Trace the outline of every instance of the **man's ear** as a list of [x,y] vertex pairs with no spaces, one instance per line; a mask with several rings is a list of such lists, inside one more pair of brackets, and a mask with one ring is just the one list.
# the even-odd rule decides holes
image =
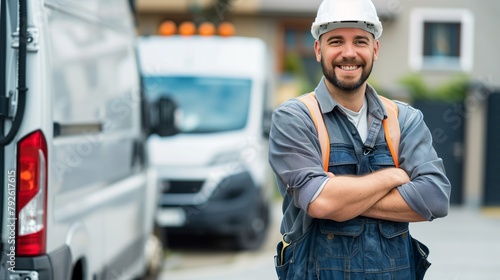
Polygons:
[[379,40],[375,40],[374,45],[374,54],[373,58],[375,62],[376,61],[378,57],[379,49],[380,49]]
[[314,46],[315,53],[317,62],[320,62],[321,60],[321,52],[320,43],[320,39],[319,39],[315,41]]

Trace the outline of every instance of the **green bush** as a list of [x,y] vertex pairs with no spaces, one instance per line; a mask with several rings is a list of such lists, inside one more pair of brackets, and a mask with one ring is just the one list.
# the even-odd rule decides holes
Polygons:
[[410,74],[400,79],[400,84],[407,88],[413,100],[426,100],[448,102],[462,102],[466,98],[469,81],[469,77],[464,74],[459,74],[444,82],[436,87],[429,87],[426,83],[421,75],[417,74]]

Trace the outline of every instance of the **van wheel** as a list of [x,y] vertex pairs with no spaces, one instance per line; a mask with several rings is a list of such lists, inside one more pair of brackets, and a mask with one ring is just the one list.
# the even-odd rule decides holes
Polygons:
[[235,245],[236,249],[241,250],[254,250],[259,248],[264,242],[266,237],[269,224],[269,206],[266,202],[262,202],[261,206],[254,212],[248,222],[243,231],[236,236],[235,241]]
[[164,259],[163,243],[162,243],[159,230],[156,227],[154,231],[149,238],[146,245],[145,252],[146,257],[147,261],[147,268],[144,278],[143,276],[143,280],[156,279],[160,272]]
[[84,268],[83,260],[79,260],[75,265],[73,268],[71,279],[72,280],[83,280],[84,278]]

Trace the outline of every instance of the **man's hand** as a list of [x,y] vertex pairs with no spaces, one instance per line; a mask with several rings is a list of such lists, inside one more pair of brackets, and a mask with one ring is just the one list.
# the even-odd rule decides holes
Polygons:
[[361,214],[363,216],[380,219],[393,221],[400,222],[415,222],[426,221],[426,219],[418,214],[411,208],[409,206],[400,194],[396,187],[385,196],[378,201],[371,207],[368,210]]
[[[406,171],[400,168],[390,168],[390,176],[391,174],[394,178],[393,177],[394,183],[397,185],[394,187],[397,187],[406,183],[410,182],[410,178]],[[384,169],[382,170],[386,170],[388,169]]]

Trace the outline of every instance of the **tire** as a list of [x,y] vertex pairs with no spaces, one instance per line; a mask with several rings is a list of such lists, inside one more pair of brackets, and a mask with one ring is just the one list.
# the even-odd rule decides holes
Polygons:
[[145,274],[143,278],[144,280],[157,279],[157,277],[160,273],[164,260],[164,246],[162,240],[160,237],[160,231],[156,228],[149,238],[146,245],[145,252],[146,257],[147,261],[147,268]]
[[267,235],[269,225],[270,217],[270,209],[269,205],[266,201],[262,201],[260,206],[253,212],[248,221],[243,231],[236,235],[235,240],[235,249],[240,250],[255,250],[261,247],[265,240]]

